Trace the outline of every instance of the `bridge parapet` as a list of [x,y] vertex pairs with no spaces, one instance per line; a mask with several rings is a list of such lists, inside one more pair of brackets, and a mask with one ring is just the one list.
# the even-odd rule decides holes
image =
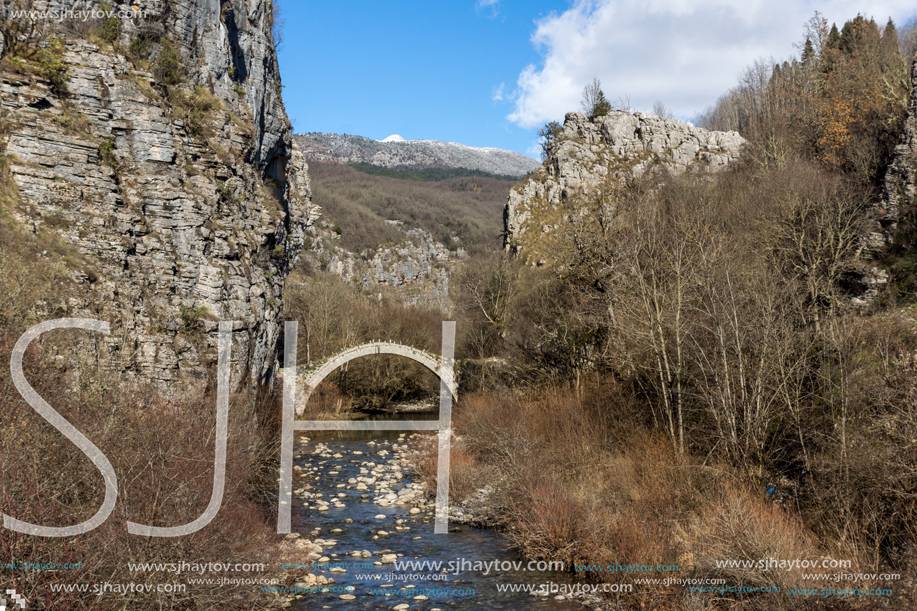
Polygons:
[[[448,379],[447,384],[454,400],[457,400],[457,386],[453,371],[442,372],[442,358],[434,355],[422,349],[386,341],[376,341],[349,348],[329,358],[307,365],[296,367],[296,376],[302,384],[302,396],[297,398],[296,414],[301,415],[311,394],[323,379],[337,368],[350,361],[360,357],[381,354],[391,354],[405,357],[420,363],[442,379]],[[281,375],[287,375],[287,368],[281,368]]]

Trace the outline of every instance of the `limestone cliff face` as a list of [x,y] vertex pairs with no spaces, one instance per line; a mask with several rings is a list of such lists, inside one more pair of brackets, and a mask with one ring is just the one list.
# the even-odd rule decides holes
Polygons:
[[450,249],[437,240],[428,232],[420,228],[407,229],[401,221],[386,221],[402,230],[405,239],[395,244],[386,244],[354,254],[339,245],[339,236],[324,221],[309,229],[312,239],[309,251],[304,254],[305,261],[313,267],[335,275],[348,283],[357,284],[367,291],[390,290],[403,302],[411,305],[435,307],[445,312],[450,311],[449,292],[449,280],[454,267],[465,258],[465,251],[461,248]]
[[861,262],[858,273],[849,278],[856,293],[852,300],[853,305],[866,306],[872,304],[889,282],[889,272],[876,264],[889,250],[897,245],[901,250],[913,252],[917,247],[917,57],[911,64],[912,89],[907,117],[893,159],[886,172],[881,199],[870,206],[868,218],[868,230],[862,237],[857,255]]
[[[917,212],[917,136],[917,57],[911,67],[912,88],[907,119],[899,143],[896,148],[894,159],[886,174],[884,182],[884,198],[876,212],[878,224],[874,233],[870,235],[870,244],[875,248],[882,248],[893,240],[898,229],[899,222],[907,215],[914,216]],[[909,243],[908,248],[917,248],[917,243]],[[913,242],[913,235],[909,240]]]
[[[299,257],[306,230],[317,219],[305,160],[292,143],[291,127],[280,99],[279,70],[271,38],[270,0],[138,0],[130,6],[147,12],[142,19],[122,20],[117,44],[101,46],[67,35],[60,59],[66,64],[66,94],[26,62],[3,64],[0,151],[5,154],[20,197],[10,216],[32,233],[58,242],[75,253],[69,260],[81,297],[67,305],[67,315],[97,318],[112,324],[107,346],[112,368],[165,385],[203,377],[216,356],[216,329],[218,320],[234,320],[233,368],[263,382],[272,375],[281,323],[283,281]],[[148,70],[166,45],[176,49],[182,65],[181,82],[166,87]],[[148,62],[127,57],[125,49],[140,36],[152,43]],[[72,8],[72,2],[50,2],[50,7]]]
[[513,252],[529,249],[528,255],[540,256],[534,244],[537,235],[552,232],[563,220],[560,210],[562,202],[588,196],[603,189],[610,183],[638,176],[650,170],[665,168],[676,173],[698,168],[715,169],[724,167],[739,157],[745,142],[737,132],[710,132],[676,120],[661,118],[651,114],[617,111],[590,121],[581,113],[568,113],[561,131],[552,142],[543,165],[532,178],[512,188],[504,212],[504,246]]

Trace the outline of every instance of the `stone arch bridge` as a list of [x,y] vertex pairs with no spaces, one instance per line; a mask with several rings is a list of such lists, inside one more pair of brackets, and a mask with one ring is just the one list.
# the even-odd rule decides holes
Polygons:
[[296,378],[301,385],[302,391],[296,402],[296,415],[301,416],[312,393],[324,379],[335,370],[351,360],[365,356],[385,354],[391,354],[405,357],[418,362],[431,371],[441,380],[445,378],[449,380],[448,385],[453,400],[457,400],[457,384],[451,371],[446,377],[442,369],[442,358],[420,349],[390,342],[375,341],[346,349],[327,359],[310,364],[296,367]]

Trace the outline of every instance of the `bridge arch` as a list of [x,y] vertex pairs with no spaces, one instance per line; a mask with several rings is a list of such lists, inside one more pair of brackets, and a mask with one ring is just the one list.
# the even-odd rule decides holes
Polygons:
[[301,416],[312,393],[325,378],[335,370],[351,360],[365,356],[380,354],[391,354],[401,356],[416,361],[431,371],[442,381],[446,383],[454,401],[458,400],[455,378],[452,372],[443,372],[442,359],[423,350],[399,344],[378,341],[367,343],[347,349],[337,354],[320,364],[317,369],[307,366],[297,367],[297,377],[301,379],[303,384],[301,399],[297,400],[296,415]]

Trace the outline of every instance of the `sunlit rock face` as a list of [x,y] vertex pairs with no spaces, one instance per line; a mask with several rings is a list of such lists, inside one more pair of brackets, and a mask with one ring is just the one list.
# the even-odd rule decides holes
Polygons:
[[741,154],[746,141],[736,132],[717,132],[705,130],[677,120],[661,118],[651,114],[616,111],[590,121],[582,113],[568,113],[562,128],[550,145],[543,165],[530,179],[512,188],[504,212],[504,247],[513,252],[528,250],[528,255],[538,258],[548,253],[538,253],[537,235],[551,233],[564,221],[561,204],[569,200],[587,197],[615,182],[639,176],[649,171],[664,170],[676,173],[700,170],[718,170],[737,160]]
[[[895,238],[899,222],[905,214],[913,214],[917,207],[915,200],[917,196],[917,90],[912,89],[907,117],[899,143],[896,147],[894,158],[886,174],[884,182],[884,197],[876,212],[877,227],[872,237],[874,246],[880,248],[892,242]],[[917,85],[917,58],[911,66],[912,85]],[[909,243],[910,248],[917,247],[917,243]]]
[[311,238],[310,248],[303,255],[305,263],[313,269],[320,269],[337,276],[346,282],[360,286],[368,292],[375,293],[383,287],[394,288],[393,294],[404,303],[414,306],[432,307],[448,313],[451,307],[449,296],[450,278],[455,268],[466,256],[465,250],[453,243],[452,249],[438,241],[428,232],[420,228],[406,228],[401,221],[386,221],[403,232],[403,239],[396,243],[382,244],[358,253],[351,252],[341,246],[339,236],[332,230],[317,225],[309,229],[308,233]]
[[[907,117],[892,162],[889,166],[884,179],[882,197],[870,207],[868,230],[862,237],[858,254],[861,264],[850,279],[855,295],[852,300],[855,305],[864,306],[871,304],[888,284],[889,273],[876,263],[897,242],[899,249],[912,252],[917,249],[917,234],[914,230],[913,219],[917,218],[917,90],[912,88]],[[917,57],[911,64],[911,85],[917,85]]]
[[[122,21],[117,45],[92,44],[78,34],[65,33],[66,93],[58,91],[39,72],[3,71],[0,96],[10,130],[0,130],[0,151],[7,155],[20,198],[8,215],[29,232],[48,237],[64,253],[78,287],[77,296],[56,311],[108,321],[112,332],[104,341],[106,361],[117,372],[166,386],[204,379],[216,359],[217,321],[233,320],[233,379],[269,380],[276,365],[284,280],[298,258],[306,231],[317,219],[306,162],[292,142],[291,128],[280,97],[280,76],[271,35],[270,0],[140,0],[130,6],[146,16]],[[167,44],[177,51],[181,66],[178,83],[166,87],[153,76],[158,55]],[[150,42],[143,59],[125,54],[139,36]],[[72,2],[49,2],[51,7],[72,9]]]

